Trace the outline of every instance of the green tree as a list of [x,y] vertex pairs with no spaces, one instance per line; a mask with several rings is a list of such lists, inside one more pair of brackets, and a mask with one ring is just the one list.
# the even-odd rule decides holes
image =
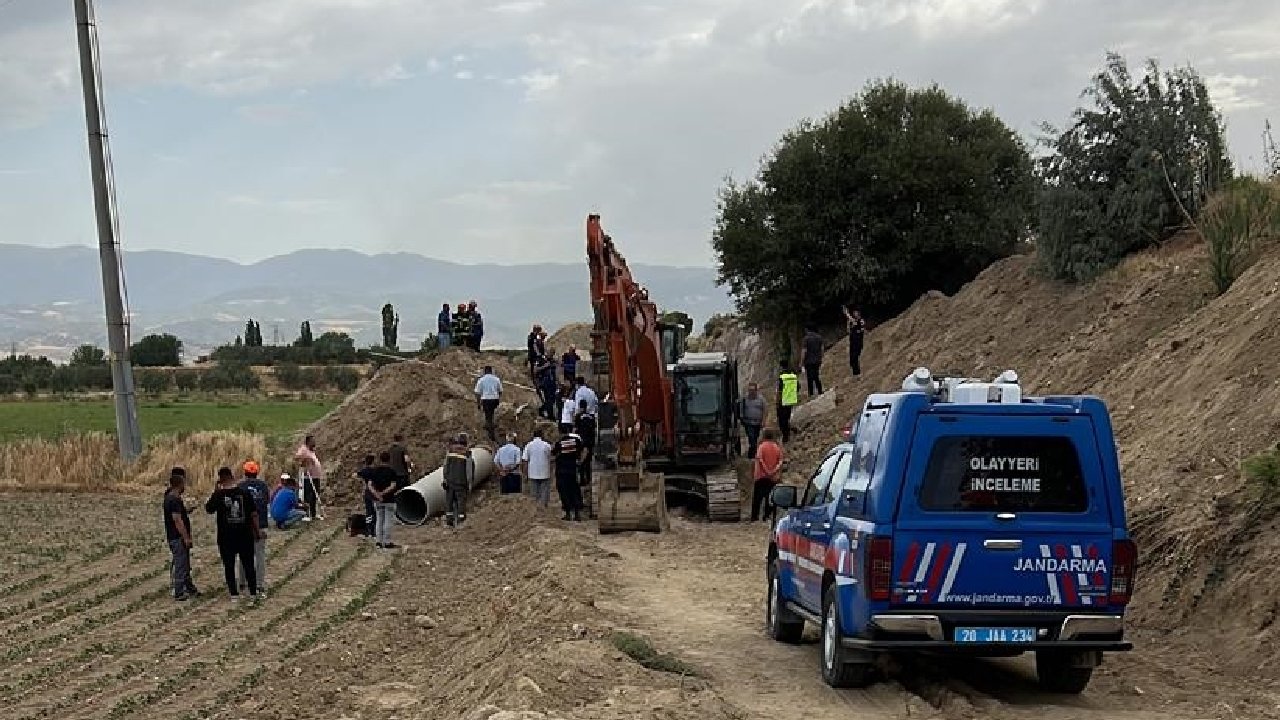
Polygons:
[[386,303],[381,310],[382,326],[383,346],[393,351],[398,350],[398,333],[399,317],[395,312],[392,304]]
[[174,376],[175,384],[179,392],[188,392],[197,388],[200,380],[200,373],[193,371],[175,371]]
[[952,293],[995,260],[1010,254],[1027,234],[1033,211],[1035,181],[1030,156],[1017,135],[989,110],[975,111],[936,86],[915,90],[895,81],[878,81],[819,121],[804,121],[783,136],[750,182],[727,181],[721,192],[713,246],[719,261],[719,283],[728,286],[747,325],[776,328],[789,337],[805,322],[838,322],[843,304],[853,304],[872,317],[897,314],[928,289]]
[[678,326],[684,329],[685,335],[688,336],[692,334],[694,323],[693,319],[686,313],[682,311],[663,311],[659,317],[659,321],[666,324]]
[[244,345],[247,347],[262,347],[263,345],[260,324],[250,318],[246,323],[246,327],[244,335]]
[[1200,76],[1190,67],[1162,73],[1155,60],[1148,61],[1142,78],[1134,78],[1123,57],[1109,52],[1105,66],[1092,80],[1084,95],[1092,100],[1092,107],[1076,109],[1070,127],[1061,133],[1046,125],[1048,154],[1038,162],[1043,186],[1039,204],[1038,255],[1053,276],[1074,281],[1089,280],[1130,253],[1165,240],[1185,226],[1189,216],[1198,216],[1210,195],[1232,177],[1233,169],[1224,139],[1221,119]]
[[354,363],[357,357],[354,340],[344,333],[334,332],[326,332],[316,339],[314,345],[316,360],[323,364],[347,364]]
[[183,344],[178,338],[170,334],[152,334],[144,337],[131,347],[131,359],[134,364],[144,367],[177,366],[181,364],[181,355]]
[[166,391],[173,385],[174,373],[168,370],[156,369],[142,369],[137,376],[137,383],[144,392],[151,395],[157,395]]
[[294,345],[300,347],[312,347],[314,344],[314,338],[312,332],[311,326],[309,321],[304,321],[301,325],[299,338],[295,341]]
[[84,344],[77,347],[73,352],[69,360],[69,365],[75,367],[86,367],[103,366],[107,364],[106,355],[105,351],[92,344]]

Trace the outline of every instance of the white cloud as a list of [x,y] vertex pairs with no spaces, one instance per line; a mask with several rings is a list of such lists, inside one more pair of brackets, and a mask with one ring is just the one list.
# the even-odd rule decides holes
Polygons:
[[415,76],[407,70],[401,63],[397,62],[390,65],[375,73],[371,79],[371,83],[375,86],[385,86],[411,79]]
[[1265,103],[1259,98],[1252,95],[1263,83],[1260,78],[1237,75],[1226,75],[1218,74],[1204,78],[1214,102],[1222,111],[1227,112],[1263,107]]
[[475,77],[474,72],[469,70],[460,70],[455,73],[454,77],[459,80],[470,80]]

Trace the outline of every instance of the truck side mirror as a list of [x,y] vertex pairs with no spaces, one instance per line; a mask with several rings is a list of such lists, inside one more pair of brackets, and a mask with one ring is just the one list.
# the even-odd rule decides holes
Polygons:
[[790,485],[781,484],[774,487],[770,495],[770,502],[776,507],[780,509],[790,509],[797,506],[797,487]]

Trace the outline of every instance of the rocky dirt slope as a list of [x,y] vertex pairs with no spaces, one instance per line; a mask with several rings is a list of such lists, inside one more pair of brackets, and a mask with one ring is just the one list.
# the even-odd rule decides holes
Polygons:
[[807,472],[870,391],[896,388],[911,368],[923,365],[934,370],[991,378],[1006,367],[1016,369],[1031,392],[1091,393],[1104,398],[1113,412],[1129,503],[1130,523],[1143,553],[1133,614],[1140,627],[1231,650],[1220,658],[1226,666],[1245,673],[1271,668],[1278,636],[1274,622],[1280,599],[1265,578],[1280,557],[1275,501],[1265,489],[1249,486],[1240,473],[1240,461],[1280,440],[1280,257],[1273,253],[1246,272],[1228,293],[1212,296],[1204,247],[1185,240],[1133,257],[1092,285],[1067,287],[1041,278],[1031,256],[1008,258],[989,269],[951,298],[932,293],[868,335],[861,378],[851,378],[843,362],[848,347],[843,340],[830,350],[824,372],[829,396],[808,411],[796,411],[803,428],[792,444],[795,474]]

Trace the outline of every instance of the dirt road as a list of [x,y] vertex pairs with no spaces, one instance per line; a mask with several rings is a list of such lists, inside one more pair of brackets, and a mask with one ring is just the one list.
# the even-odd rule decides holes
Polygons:
[[599,546],[619,556],[615,566],[617,590],[601,608],[707,672],[716,691],[746,718],[792,717],[799,708],[806,720],[921,717],[1072,718],[1120,719],[1280,717],[1275,688],[1215,676],[1211,658],[1176,641],[1139,637],[1137,653],[1109,657],[1085,695],[1075,698],[1047,695],[1037,690],[1031,659],[946,661],[905,658],[895,662],[889,679],[864,690],[833,690],[821,681],[816,633],[811,628],[805,644],[790,647],[770,641],[763,632],[763,554],[768,532],[766,525],[711,526],[676,519],[670,534],[599,537]]

